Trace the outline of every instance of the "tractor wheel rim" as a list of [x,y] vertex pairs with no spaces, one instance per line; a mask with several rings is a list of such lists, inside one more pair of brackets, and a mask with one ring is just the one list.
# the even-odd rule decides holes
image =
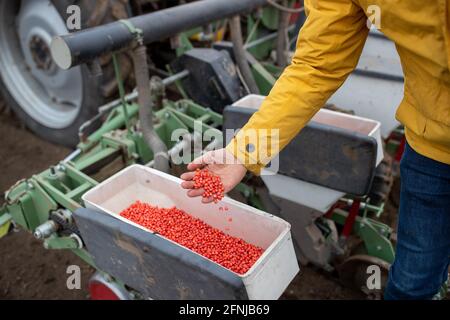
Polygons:
[[62,129],[71,125],[78,116],[82,105],[83,87],[81,69],[77,67],[70,70],[63,70],[57,67],[51,58],[49,49],[52,36],[68,33],[65,23],[50,0],[22,0],[19,9],[16,1],[0,0],[0,67],[2,79],[9,92],[27,114],[40,124],[53,129]]

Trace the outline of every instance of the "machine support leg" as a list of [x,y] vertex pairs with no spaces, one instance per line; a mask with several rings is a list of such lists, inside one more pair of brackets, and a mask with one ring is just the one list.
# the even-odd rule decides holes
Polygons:
[[341,236],[341,238],[346,239],[351,233],[357,216],[360,208],[361,200],[359,199],[354,199],[354,200],[350,209],[349,214],[345,222]]

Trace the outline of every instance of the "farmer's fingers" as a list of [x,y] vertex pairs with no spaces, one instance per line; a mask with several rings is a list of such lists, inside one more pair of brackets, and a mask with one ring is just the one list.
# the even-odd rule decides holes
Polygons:
[[194,197],[201,196],[204,192],[204,190],[202,189],[192,189],[188,191],[187,194],[190,197]]
[[210,151],[199,157],[195,159],[187,166],[188,170],[196,170],[197,168],[201,168],[205,166],[206,165],[215,163],[214,155],[214,151]]
[[187,181],[191,181],[195,175],[195,172],[188,172],[184,173],[179,177],[183,180]]
[[203,166],[204,168],[204,164],[191,162],[191,163],[188,164],[187,169],[191,171],[193,171],[197,169],[201,169]]
[[194,187],[194,182],[190,181],[184,181],[181,183],[181,187],[184,189],[193,189]]
[[209,197],[207,198],[202,198],[202,203],[210,203],[214,201],[214,198],[213,197]]

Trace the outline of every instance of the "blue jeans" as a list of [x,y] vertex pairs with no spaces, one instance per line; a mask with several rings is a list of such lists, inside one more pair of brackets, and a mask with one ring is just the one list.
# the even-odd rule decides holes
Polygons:
[[450,165],[438,162],[423,156],[414,151],[407,143],[400,165],[401,177],[401,189],[396,253],[394,262],[390,270],[388,282],[385,292],[385,299],[391,300],[396,299],[431,299],[439,290],[443,283],[447,280],[450,257]]

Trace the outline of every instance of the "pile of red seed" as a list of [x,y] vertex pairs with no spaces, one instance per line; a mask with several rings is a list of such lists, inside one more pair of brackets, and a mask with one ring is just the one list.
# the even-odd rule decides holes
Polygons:
[[208,198],[212,197],[215,203],[221,200],[224,196],[224,187],[222,183],[220,178],[212,173],[206,169],[201,170],[197,168],[195,175],[193,179],[194,183],[194,189],[198,189],[202,188],[204,189],[203,198]]
[[175,208],[161,208],[137,201],[129,207],[120,213],[121,216],[130,220],[179,244],[186,247],[207,258],[239,274],[245,274],[262,254],[264,250],[258,247],[248,243],[239,238],[230,236],[198,219],[191,216],[182,210]]

